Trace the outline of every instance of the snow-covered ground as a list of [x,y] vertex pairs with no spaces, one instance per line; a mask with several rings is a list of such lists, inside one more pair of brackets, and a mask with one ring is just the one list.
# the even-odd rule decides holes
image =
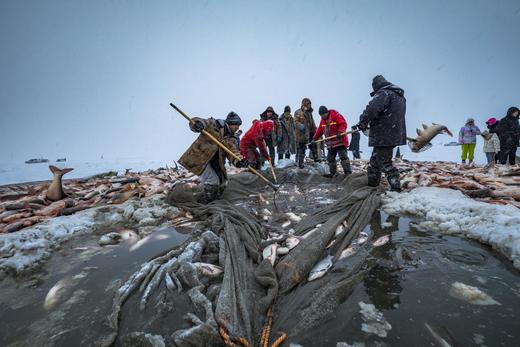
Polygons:
[[54,165],[61,168],[68,167],[75,169],[64,176],[65,179],[86,177],[92,175],[110,171],[117,171],[121,174],[127,169],[132,169],[132,171],[143,171],[168,166],[173,166],[173,161],[154,161],[143,159],[115,159],[113,160],[75,161],[60,162],[58,163],[52,161],[48,163],[30,164],[15,162],[4,162],[0,163],[0,185],[6,184],[35,181],[46,180],[52,179],[52,175],[47,166]]
[[455,190],[432,187],[420,187],[409,192],[400,194],[391,192],[387,193],[382,199],[385,212],[396,215],[398,214],[417,217],[417,225],[421,230],[430,231],[439,231],[444,233],[461,234],[491,246],[511,260],[516,268],[520,270],[520,210],[512,206],[495,205],[473,200],[465,196],[460,192]]

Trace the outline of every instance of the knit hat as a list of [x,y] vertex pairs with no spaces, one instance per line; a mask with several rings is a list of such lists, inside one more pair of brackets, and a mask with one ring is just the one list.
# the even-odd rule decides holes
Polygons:
[[493,125],[497,123],[497,122],[496,118],[491,118],[487,120],[486,123],[486,124],[491,125]]
[[225,122],[229,125],[241,125],[242,123],[242,121],[238,114],[232,111],[227,115]]
[[466,124],[473,123],[474,123],[474,119],[472,118],[468,118],[466,122]]
[[319,114],[320,116],[324,115],[329,112],[329,111],[326,106],[320,106],[319,109]]
[[285,106],[284,111],[284,113],[289,112],[290,114],[291,110],[290,106],[286,105],[288,106]]

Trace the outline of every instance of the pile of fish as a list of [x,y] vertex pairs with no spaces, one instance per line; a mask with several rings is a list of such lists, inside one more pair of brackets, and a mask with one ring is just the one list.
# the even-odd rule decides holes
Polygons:
[[401,173],[401,179],[402,187],[406,190],[410,190],[417,187],[432,186],[459,190],[470,198],[494,204],[507,205],[512,205],[520,209],[520,167],[514,166],[468,166],[460,165],[450,162],[415,162],[403,160],[397,160],[393,163],[398,168]]
[[0,233],[10,233],[42,222],[50,218],[62,215],[69,215],[90,208],[108,204],[120,204],[134,197],[140,198],[167,192],[178,180],[196,180],[195,176],[183,169],[175,168],[163,168],[137,173],[126,170],[125,174],[118,176],[116,172],[109,172],[82,179],[74,179],[62,181],[62,176],[73,169],[60,169],[52,165],[48,167],[54,176],[52,182],[39,182],[0,186]]

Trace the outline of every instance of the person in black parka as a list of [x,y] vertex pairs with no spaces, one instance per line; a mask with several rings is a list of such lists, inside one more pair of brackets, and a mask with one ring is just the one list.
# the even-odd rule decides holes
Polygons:
[[[351,139],[349,147],[349,151],[351,151],[354,159],[360,159],[360,135],[359,131],[358,131],[351,133]],[[354,131],[356,130],[356,126],[352,126],[351,128],[353,132]]]
[[388,181],[392,190],[397,191],[401,191],[399,172],[392,164],[393,151],[394,147],[406,144],[406,126],[405,122],[406,104],[406,100],[404,96],[404,90],[387,81],[383,76],[379,75],[373,78],[372,85],[373,91],[370,95],[373,97],[360,117],[359,124],[356,126],[363,131],[369,128],[369,146],[374,148],[367,171],[368,177],[368,184],[371,186],[378,186],[380,182],[382,172],[385,172]]
[[506,164],[508,161],[510,165],[515,165],[516,156],[516,152],[519,144],[520,138],[519,111],[518,107],[510,107],[507,112],[506,116],[499,121],[497,131],[500,141],[500,164]]

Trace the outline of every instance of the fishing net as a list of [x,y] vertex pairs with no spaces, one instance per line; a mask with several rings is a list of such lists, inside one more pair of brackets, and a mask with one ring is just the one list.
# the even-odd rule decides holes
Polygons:
[[[346,262],[337,256],[368,223],[379,203],[376,189],[367,186],[366,174],[354,174],[344,179],[337,177],[332,180],[321,177],[326,165],[317,164],[302,170],[294,169],[278,170],[279,183],[302,185],[327,183],[332,188],[340,187],[342,197],[335,203],[313,213],[294,226],[294,235],[303,238],[301,242],[273,266],[268,259],[262,260],[261,250],[269,236],[266,225],[237,199],[247,200],[269,189],[257,177],[245,172],[232,176],[222,199],[206,205],[198,203],[194,197],[196,189],[181,185],[175,186],[168,196],[168,202],[190,213],[197,219],[205,221],[210,230],[203,233],[203,241],[193,241],[195,252],[189,255],[190,262],[186,261],[180,265],[170,266],[184,256],[175,251],[176,261],[172,252],[151,261],[149,267],[156,270],[156,274],[149,274],[145,278],[152,278],[153,288],[169,287],[167,275],[165,285],[161,284],[162,269],[185,289],[194,307],[204,314],[206,321],[192,316],[193,327],[176,331],[172,336],[173,344],[179,346],[214,346],[222,344],[244,346],[266,345],[278,336],[269,337],[271,326],[290,335],[303,334],[310,328],[319,324],[326,317],[335,311],[339,303],[346,299],[366,271],[365,253],[360,252]],[[211,252],[218,252],[218,259],[214,259],[224,270],[217,286],[198,278],[193,272],[193,264],[200,259],[210,259]],[[333,273],[312,282],[307,282],[307,276],[315,264],[326,255],[334,257],[335,263]],[[118,315],[112,314],[112,326],[116,332]],[[274,345],[286,338],[284,333]],[[115,300],[114,307],[125,302]],[[347,225],[344,230],[338,229],[340,225]],[[132,277],[145,277],[144,273]]]

